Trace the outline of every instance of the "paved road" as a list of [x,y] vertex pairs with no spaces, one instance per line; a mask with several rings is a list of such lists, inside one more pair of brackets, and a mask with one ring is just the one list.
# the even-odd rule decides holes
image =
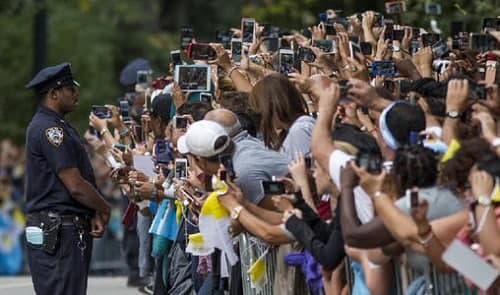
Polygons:
[[[89,280],[88,295],[109,295],[113,294],[128,295],[142,294],[134,288],[126,288],[126,277],[90,277]],[[28,275],[21,277],[0,277],[0,294],[30,295],[34,295],[31,279]]]

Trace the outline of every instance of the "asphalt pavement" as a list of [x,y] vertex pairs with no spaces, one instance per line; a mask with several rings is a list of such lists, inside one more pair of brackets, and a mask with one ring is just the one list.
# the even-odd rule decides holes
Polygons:
[[[128,295],[133,295],[142,294],[135,288],[128,288],[126,285],[126,277],[97,277],[89,277],[87,294],[92,295],[109,295],[113,294]],[[31,277],[27,276],[21,276],[17,277],[0,277],[0,294],[30,295],[35,294],[32,284]]]

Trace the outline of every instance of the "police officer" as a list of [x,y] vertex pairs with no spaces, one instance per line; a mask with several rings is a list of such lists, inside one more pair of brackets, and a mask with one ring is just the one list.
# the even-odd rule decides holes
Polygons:
[[27,220],[26,235],[29,265],[36,294],[69,294],[73,295],[86,294],[88,273],[92,249],[92,238],[102,236],[110,215],[110,207],[97,190],[90,161],[77,131],[64,120],[64,116],[76,109],[79,84],[73,80],[70,64],[64,63],[41,70],[25,87],[33,89],[39,95],[40,105],[28,126],[26,138],[26,198]]

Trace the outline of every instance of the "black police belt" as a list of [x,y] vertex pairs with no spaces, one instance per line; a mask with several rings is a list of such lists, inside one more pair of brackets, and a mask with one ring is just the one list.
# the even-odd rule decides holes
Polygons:
[[28,224],[38,225],[41,229],[46,228],[56,224],[64,227],[69,226],[74,226],[78,228],[89,228],[91,216],[79,215],[76,214],[72,215],[62,215],[55,212],[47,211],[41,211],[34,213],[28,213],[27,218]]

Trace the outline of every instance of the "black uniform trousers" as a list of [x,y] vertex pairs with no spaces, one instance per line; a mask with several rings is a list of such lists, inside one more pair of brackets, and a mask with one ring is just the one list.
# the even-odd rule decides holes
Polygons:
[[87,293],[87,281],[91,257],[93,238],[89,235],[88,230],[84,230],[83,239],[86,245],[82,257],[82,252],[78,245],[80,239],[78,229],[73,225],[61,225],[59,246],[53,256],[43,250],[37,245],[33,245],[27,242],[28,256],[32,279],[35,291],[37,295],[83,295]]

